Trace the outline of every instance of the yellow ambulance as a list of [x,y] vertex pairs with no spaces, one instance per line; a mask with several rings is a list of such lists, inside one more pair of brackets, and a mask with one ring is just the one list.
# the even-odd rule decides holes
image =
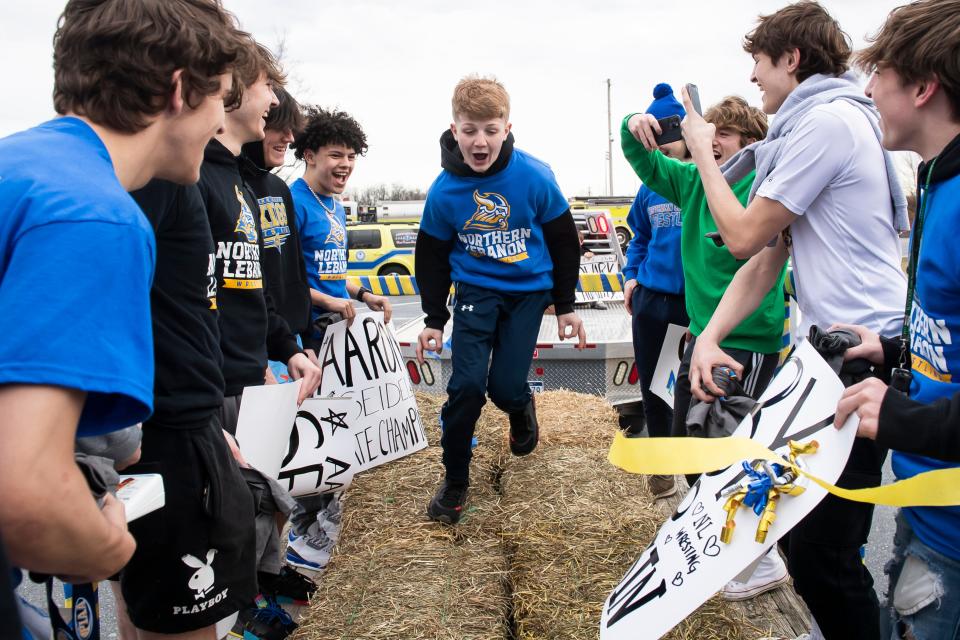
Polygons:
[[412,223],[371,223],[347,224],[348,274],[359,276],[414,275],[414,251],[419,225]]

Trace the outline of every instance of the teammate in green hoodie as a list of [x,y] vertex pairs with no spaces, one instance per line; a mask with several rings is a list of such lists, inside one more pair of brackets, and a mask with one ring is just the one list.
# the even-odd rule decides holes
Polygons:
[[[686,417],[691,401],[689,362],[697,336],[703,331],[735,273],[747,261],[736,259],[726,247],[717,245],[705,234],[716,232],[717,227],[709,210],[704,189],[695,166],[666,156],[658,148],[653,135],[661,130],[651,114],[631,114],[624,119],[621,131],[621,142],[625,157],[646,186],[680,208],[682,212],[681,249],[687,313],[690,319],[689,331],[692,337],[684,353],[674,390],[674,411],[672,436],[687,436]],[[757,309],[719,345],[744,366],[742,384],[747,394],[758,398],[773,376],[781,347],[784,321],[783,285],[784,269]],[[705,118],[716,126],[717,132],[713,143],[714,157],[721,166],[745,146],[765,137],[767,129],[766,116],[758,109],[751,107],[740,97],[730,96],[706,111]],[[733,581],[724,588],[723,597],[733,600],[749,598],[783,584],[788,578],[786,568],[775,551],[760,566],[748,582]],[[752,173],[732,184],[731,188],[741,202],[746,202],[754,177]],[[697,480],[695,475],[687,478],[691,484]]]

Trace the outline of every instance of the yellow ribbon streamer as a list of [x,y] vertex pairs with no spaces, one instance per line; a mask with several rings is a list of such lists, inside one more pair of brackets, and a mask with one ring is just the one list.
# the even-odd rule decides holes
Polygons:
[[[607,458],[614,465],[631,473],[653,475],[688,474],[709,472],[748,460],[764,459],[790,465],[789,461],[757,442],[744,437],[709,438],[627,438],[621,433],[616,434]],[[854,490],[837,487],[800,469],[800,473],[832,494],[852,501],[898,507],[921,506],[960,506],[960,467],[926,472],[905,480],[878,487]]]

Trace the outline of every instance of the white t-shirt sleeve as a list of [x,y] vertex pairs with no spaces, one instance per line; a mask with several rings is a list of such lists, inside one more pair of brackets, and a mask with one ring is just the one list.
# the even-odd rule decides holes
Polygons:
[[772,172],[765,179],[755,195],[779,202],[797,216],[803,215],[820,194],[846,168],[853,146],[853,137],[848,127],[838,115],[821,108],[815,108],[805,115],[783,142],[785,147]]

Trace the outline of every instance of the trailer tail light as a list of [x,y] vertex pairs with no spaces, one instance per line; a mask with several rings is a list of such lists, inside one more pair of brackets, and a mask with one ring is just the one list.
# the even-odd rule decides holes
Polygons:
[[544,368],[542,367],[537,367],[535,370],[536,375],[540,376],[544,375]]
[[587,217],[586,224],[588,230],[591,235],[596,235],[607,236],[610,229],[609,223],[605,215],[595,215]]
[[419,371],[418,371],[416,362],[413,360],[407,360],[407,369],[411,380],[414,385],[419,385],[421,382],[421,377]]
[[597,228],[599,233],[605,236],[609,234],[609,225],[606,217],[601,215],[596,217],[596,222]]
[[630,385],[636,385],[639,379],[639,375],[637,367],[635,361],[630,370],[628,381]]
[[626,361],[620,361],[617,366],[613,377],[613,381],[615,385],[619,386],[623,384],[628,369]]
[[420,367],[423,379],[425,383],[430,386],[434,385],[435,379],[429,361],[425,361]]

